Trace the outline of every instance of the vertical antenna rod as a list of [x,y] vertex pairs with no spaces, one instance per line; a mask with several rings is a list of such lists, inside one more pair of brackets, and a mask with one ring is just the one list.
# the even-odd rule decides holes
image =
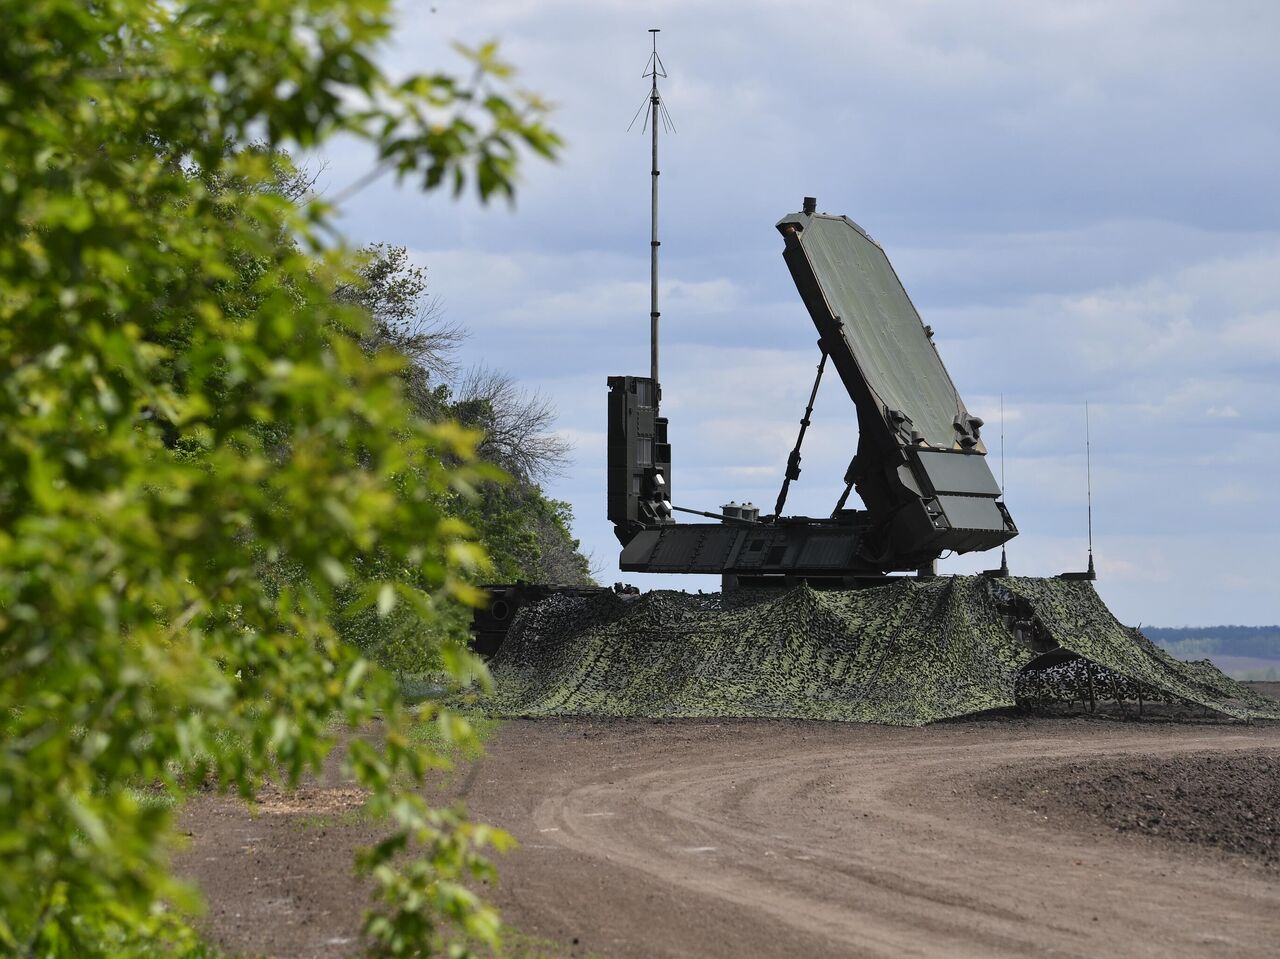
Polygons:
[[[1001,500],[1007,503],[1005,476],[1005,422],[1003,398],[1003,392],[1000,396],[1000,494]],[[1006,544],[1001,544],[1001,551],[1002,560],[1000,569],[1003,574],[1007,576],[1009,571],[1007,560]]]
[[1001,498],[1005,498],[1005,423],[1003,399],[1003,395],[1001,392],[1000,397],[1000,481]]
[[1087,400],[1085,406],[1086,446],[1087,510],[1088,560],[1089,571],[1093,572],[1092,537],[1091,474],[1091,453],[1089,404]]
[[658,127],[660,118],[667,123],[656,80],[667,75],[656,48],[657,33],[661,30],[650,29],[653,45],[650,61],[644,75],[652,78],[649,100],[648,121],[651,126],[652,150],[651,183],[651,305],[650,313],[651,343],[651,377],[654,386],[655,400],[659,400],[661,395],[659,380],[659,312],[658,271],[660,242],[658,236],[658,178],[660,174],[658,159]]

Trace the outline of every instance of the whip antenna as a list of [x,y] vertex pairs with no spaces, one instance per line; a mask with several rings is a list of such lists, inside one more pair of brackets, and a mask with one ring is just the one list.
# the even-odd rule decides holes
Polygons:
[[637,111],[628,129],[643,115],[642,132],[648,127],[651,133],[652,153],[651,176],[651,295],[650,299],[651,375],[656,400],[662,397],[659,382],[659,310],[658,271],[660,243],[658,229],[658,178],[660,174],[658,158],[659,122],[667,133],[675,133],[675,128],[658,89],[658,79],[668,77],[656,45],[658,28],[649,29],[652,40],[652,51],[642,76],[651,78],[651,89],[646,100]]
[[[1000,417],[1000,499],[1007,503],[1005,473],[1005,421],[1003,396],[1001,392],[999,409]],[[1001,571],[1006,577],[1009,573],[1007,559],[1006,544],[1001,544]]]
[[1005,422],[1003,398],[1002,392],[1000,395],[1000,405],[999,409],[1000,417],[1000,481],[1001,497],[1007,499],[1005,496]]
[[1086,400],[1085,405],[1086,449],[1087,512],[1088,562],[1088,571],[1092,574],[1094,570],[1094,564],[1092,546],[1092,513],[1091,490],[1091,450],[1089,404]]

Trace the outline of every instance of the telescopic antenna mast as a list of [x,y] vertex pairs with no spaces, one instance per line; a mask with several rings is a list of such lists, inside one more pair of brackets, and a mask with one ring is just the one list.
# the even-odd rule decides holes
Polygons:
[[668,76],[656,46],[658,28],[649,29],[652,40],[652,51],[642,76],[651,78],[651,89],[645,102],[641,106],[628,129],[632,127],[643,111],[645,117],[642,130],[648,125],[651,135],[652,152],[651,175],[651,290],[650,303],[651,375],[656,399],[660,399],[659,370],[659,325],[660,321],[658,275],[660,245],[658,227],[658,178],[660,174],[658,154],[659,121],[666,132],[674,132],[674,126],[660,95],[657,80]]
[[999,401],[1000,423],[1000,482],[1001,498],[1005,499],[1005,424],[1003,395],[1001,392]]
[[1088,569],[1091,574],[1094,570],[1094,564],[1092,548],[1092,518],[1091,479],[1091,452],[1089,404],[1086,400],[1085,405],[1086,446],[1087,515],[1088,563]]
[[[1005,423],[1003,393],[1000,393],[1000,500],[1007,503],[1005,473]],[[1006,577],[1009,573],[1007,558],[1006,544],[1001,544],[1001,570]]]

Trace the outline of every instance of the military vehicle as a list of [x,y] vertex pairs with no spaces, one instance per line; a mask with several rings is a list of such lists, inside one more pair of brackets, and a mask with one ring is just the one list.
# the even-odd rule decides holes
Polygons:
[[[931,328],[923,323],[880,244],[849,217],[816,212],[816,199],[806,196],[801,211],[785,216],[776,224],[784,239],[783,256],[819,335],[819,369],[772,515],[735,506],[717,515],[674,505],[668,420],[660,414],[660,385],[652,377],[616,376],[608,379],[608,516],[623,547],[619,568],[635,572],[723,574],[729,587],[803,580],[813,585],[854,586],[898,571],[929,571],[945,550],[960,553],[999,547],[1018,533],[986,458],[980,420],[966,408],[935,347]],[[783,512],[790,484],[800,478],[801,449],[823,371],[830,361],[856,409],[859,440],[845,475],[843,491],[828,517],[788,516]],[[720,524],[675,521],[677,511],[719,518]],[[865,509],[847,508],[850,493],[856,491]]]
[[[650,375],[608,377],[607,512],[622,548],[619,566],[623,572],[719,574],[725,589],[794,584],[846,588],[884,582],[895,573],[934,574],[936,560],[946,551],[962,553],[999,547],[1018,533],[987,461],[981,419],[968,412],[932,340],[882,247],[849,217],[818,213],[815,198],[805,197],[800,211],[783,217],[776,225],[784,240],[783,256],[817,330],[820,355],[817,374],[772,514],[762,515],[755,506],[730,503],[718,513],[677,505],[673,499],[672,458],[659,374],[659,126],[670,127],[657,80],[667,75],[655,44],[644,74],[652,83],[642,110],[651,136]],[[856,409],[859,440],[844,476],[844,487],[829,517],[809,517],[784,514],[789,488],[801,475],[801,451],[820,381],[829,361],[842,381]],[[488,585],[492,603],[473,620],[477,649],[495,651],[518,608],[559,593],[582,595],[583,587],[518,584]],[[677,512],[719,522],[677,522]],[[847,501],[855,490],[864,508],[850,508]]]
[[[665,73],[655,42],[645,76],[652,78],[645,114],[651,137],[650,374],[607,377],[607,513],[621,546],[619,569],[633,572],[719,574],[720,594],[519,584],[491,587],[492,603],[476,615],[476,649],[495,658],[495,714],[508,716],[781,717],[913,725],[1016,705],[1115,703],[1122,715],[1150,704],[1210,709],[1235,719],[1280,718],[1280,706],[1225,676],[1208,663],[1180,663],[1112,615],[1088,581],[1093,579],[1091,484],[1087,483],[1088,569],[1051,578],[1010,577],[1003,545],[1019,533],[988,462],[981,419],[968,411],[925,326],[882,247],[851,218],[819,212],[813,196],[776,224],[783,240],[783,257],[819,336],[817,372],[772,512],[732,502],[713,512],[677,504],[668,418],[662,415],[659,342],[658,126],[670,127],[656,81]],[[801,476],[801,451],[826,366],[833,366],[857,412],[858,441],[829,516],[787,515],[788,491]],[[980,575],[937,577],[936,562],[946,552],[964,553],[1001,547],[1001,565]],[[1092,466],[1085,405],[1086,479]]]
[[[997,548],[1018,534],[987,459],[981,419],[969,413],[936,348],[930,327],[924,325],[882,247],[850,218],[817,212],[815,198],[805,197],[800,211],[783,217],[776,225],[784,241],[783,257],[818,332],[819,364],[795,446],[789,453],[774,511],[762,516],[756,507],[731,504],[718,513],[677,506],[673,500],[672,453],[657,375],[657,300],[654,294],[652,375],[608,377],[607,512],[622,548],[619,565],[624,572],[719,574],[726,589],[795,584],[846,588],[885,583],[895,572],[931,576],[936,561],[946,550],[958,553]],[[829,517],[792,516],[784,512],[788,490],[801,475],[801,452],[821,377],[829,362],[841,379],[856,410],[859,441],[843,478],[844,487]],[[489,585],[492,602],[473,621],[478,650],[494,652],[519,607],[557,593],[584,595],[584,587]],[[677,513],[698,515],[718,522],[677,522]],[[864,508],[848,507],[855,491]]]

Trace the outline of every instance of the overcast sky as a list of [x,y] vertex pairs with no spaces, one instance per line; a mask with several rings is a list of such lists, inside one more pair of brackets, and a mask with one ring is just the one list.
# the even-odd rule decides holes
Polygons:
[[[616,571],[617,545],[605,516],[605,376],[648,372],[648,141],[626,126],[645,96],[649,27],[661,27],[660,49],[670,74],[663,93],[679,132],[662,143],[663,411],[670,416],[676,505],[712,510],[733,498],[772,507],[818,359],[815,332],[784,265],[775,222],[814,194],[820,210],[849,215],[882,244],[927,323],[969,409],[982,417],[997,474],[1000,394],[1004,394],[1007,501],[1022,534],[1008,548],[1015,573],[1044,576],[1085,564],[1084,401],[1092,408],[1095,552],[1101,593],[1124,622],[1163,625],[1280,622],[1280,516],[1275,488],[1280,466],[1280,4],[1269,2],[777,2],[434,1],[402,4],[401,32],[384,57],[389,70],[463,69],[448,44],[497,38],[525,84],[555,103],[554,125],[568,141],[560,164],[527,164],[515,209],[425,195],[383,179],[347,203],[341,223],[352,241],[404,244],[425,267],[450,316],[471,331],[461,359],[501,368],[554,399],[575,452],[571,470],[548,489],[574,506],[577,532],[601,569],[601,580],[715,589],[711,578],[624,576]],[[853,407],[834,375],[823,386],[788,511],[829,514],[856,440]],[[322,184],[335,193],[372,166],[363,150],[332,146]],[[985,554],[942,561],[942,572],[972,571],[999,561]]]

